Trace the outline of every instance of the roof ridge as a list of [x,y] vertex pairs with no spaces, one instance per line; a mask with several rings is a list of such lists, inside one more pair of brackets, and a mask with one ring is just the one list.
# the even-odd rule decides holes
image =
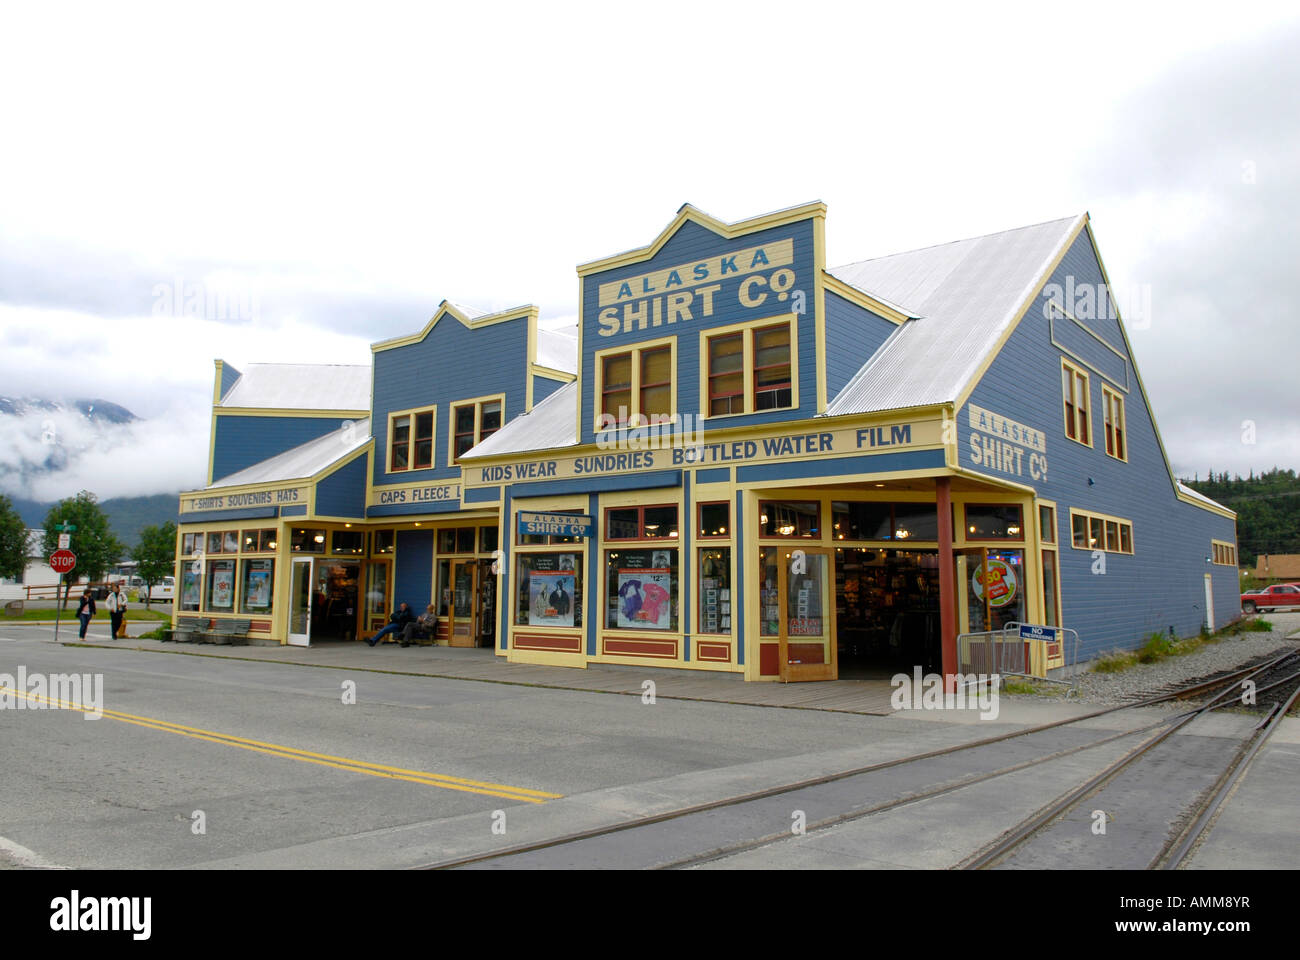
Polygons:
[[995,231],[964,238],[932,244],[846,263],[829,269],[833,275],[836,270],[844,269],[866,263],[933,250],[943,247],[947,247],[1037,228],[1052,224],[1075,222],[1081,214],[1076,214],[1068,217],[1050,219],[1007,229]]

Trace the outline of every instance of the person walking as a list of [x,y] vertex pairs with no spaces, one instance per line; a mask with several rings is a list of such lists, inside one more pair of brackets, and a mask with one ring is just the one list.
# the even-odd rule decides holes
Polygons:
[[121,632],[126,606],[126,596],[121,591],[121,583],[114,583],[106,601],[107,608],[110,613],[111,628],[110,633],[110,638],[117,638]]
[[80,621],[80,628],[79,639],[85,640],[90,619],[97,614],[95,602],[90,587],[86,587],[80,599],[77,615]]

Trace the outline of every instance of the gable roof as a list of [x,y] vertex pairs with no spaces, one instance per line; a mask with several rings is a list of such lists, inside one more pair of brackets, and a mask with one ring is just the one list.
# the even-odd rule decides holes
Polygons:
[[331,410],[344,411],[370,411],[371,367],[358,365],[260,363],[248,365],[215,408]]
[[831,275],[873,297],[898,306],[908,316],[829,404],[824,416],[867,413],[956,401],[973,381],[1066,250],[1088,221],[1086,214],[860,262],[828,270]]
[[252,484],[262,484],[311,478],[350,456],[370,442],[370,420],[362,419],[232,474],[223,477],[204,488],[208,490]]

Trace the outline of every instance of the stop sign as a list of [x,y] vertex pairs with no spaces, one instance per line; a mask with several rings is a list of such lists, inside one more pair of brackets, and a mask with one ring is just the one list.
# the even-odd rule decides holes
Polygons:
[[52,553],[49,559],[49,565],[56,573],[65,574],[71,571],[76,566],[76,557],[74,553],[69,550],[61,549]]

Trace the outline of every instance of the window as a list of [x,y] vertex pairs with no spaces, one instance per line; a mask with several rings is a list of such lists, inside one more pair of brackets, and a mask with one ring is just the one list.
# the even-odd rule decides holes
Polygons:
[[435,419],[433,408],[422,411],[411,411],[390,416],[389,447],[389,473],[415,469],[427,469],[433,466],[434,423]]
[[438,531],[437,544],[439,554],[471,554],[475,553],[478,532],[477,528],[469,527],[443,529]]
[[676,338],[650,342],[630,349],[598,352],[595,358],[598,403],[596,430],[609,430],[621,425],[634,426],[666,422],[673,417],[675,405]]
[[268,614],[271,610],[271,599],[273,595],[274,561],[269,558],[243,561],[240,613],[248,614]]
[[702,334],[702,361],[704,366],[702,406],[708,416],[723,416],[797,407],[794,373],[797,367],[793,324],[788,319],[775,323],[759,323],[739,329],[731,328],[718,332]]
[[1091,550],[1129,554],[1133,553],[1132,531],[1131,522],[1120,518],[1096,515],[1070,510],[1071,522],[1072,546],[1078,549]]
[[619,549],[606,551],[607,589],[608,606],[606,629],[677,632],[678,626],[678,560],[679,550],[673,549],[635,550]]
[[504,395],[480,398],[454,405],[452,409],[452,425],[451,448],[449,455],[449,465],[453,465],[469,450],[498,431],[503,424]]
[[583,607],[583,554],[580,550],[575,552],[523,553],[516,558],[517,576],[515,622],[518,626],[538,627],[581,627]]
[[1103,385],[1102,393],[1104,412],[1105,450],[1106,454],[1122,461],[1127,459],[1126,450],[1126,433],[1123,398],[1118,394]]
[[832,502],[832,538],[836,540],[858,541],[863,540],[937,540],[938,534],[937,510],[934,504],[902,502],[898,503],[880,502]]
[[679,535],[677,505],[607,508],[605,535],[605,540],[635,540],[676,539]]
[[242,552],[265,552],[274,551],[277,546],[277,535],[275,529],[265,529],[261,530],[246,530],[242,532]]
[[816,502],[782,502],[760,501],[760,536],[767,538],[785,537],[820,538],[820,504]]
[[1020,505],[997,505],[969,504],[965,506],[966,529],[966,539],[1023,539],[1022,511]]
[[699,504],[699,520],[697,535],[702,538],[726,538],[731,536],[729,521],[729,512],[730,504],[725,501],[720,502],[704,503]]
[[296,553],[325,553],[326,532],[322,529],[314,529],[294,528],[291,533],[291,550]]
[[187,557],[193,556],[195,552],[202,549],[204,538],[204,533],[185,533],[182,538],[182,556]]
[[1039,533],[1041,541],[1045,544],[1056,544],[1056,512],[1054,507],[1048,506],[1039,506]]
[[336,530],[331,533],[331,552],[335,554],[358,555],[363,555],[365,551],[365,535],[363,531],[345,530],[340,531]]
[[1212,543],[1212,555],[1213,563],[1221,565],[1237,566],[1235,545],[1222,541],[1214,540]]
[[206,609],[219,612],[233,612],[235,593],[235,562],[232,558],[221,560],[209,560],[207,566],[207,583],[208,587]]
[[698,623],[697,632],[705,634],[729,634],[731,630],[731,602],[730,583],[731,549],[726,546],[698,550],[699,565],[698,584]]
[[1062,381],[1064,401],[1065,431],[1067,437],[1087,446],[1091,446],[1089,411],[1089,378],[1082,370],[1062,361]]
[[372,554],[377,555],[391,554],[394,553],[394,530],[380,530],[373,533],[372,546]]

